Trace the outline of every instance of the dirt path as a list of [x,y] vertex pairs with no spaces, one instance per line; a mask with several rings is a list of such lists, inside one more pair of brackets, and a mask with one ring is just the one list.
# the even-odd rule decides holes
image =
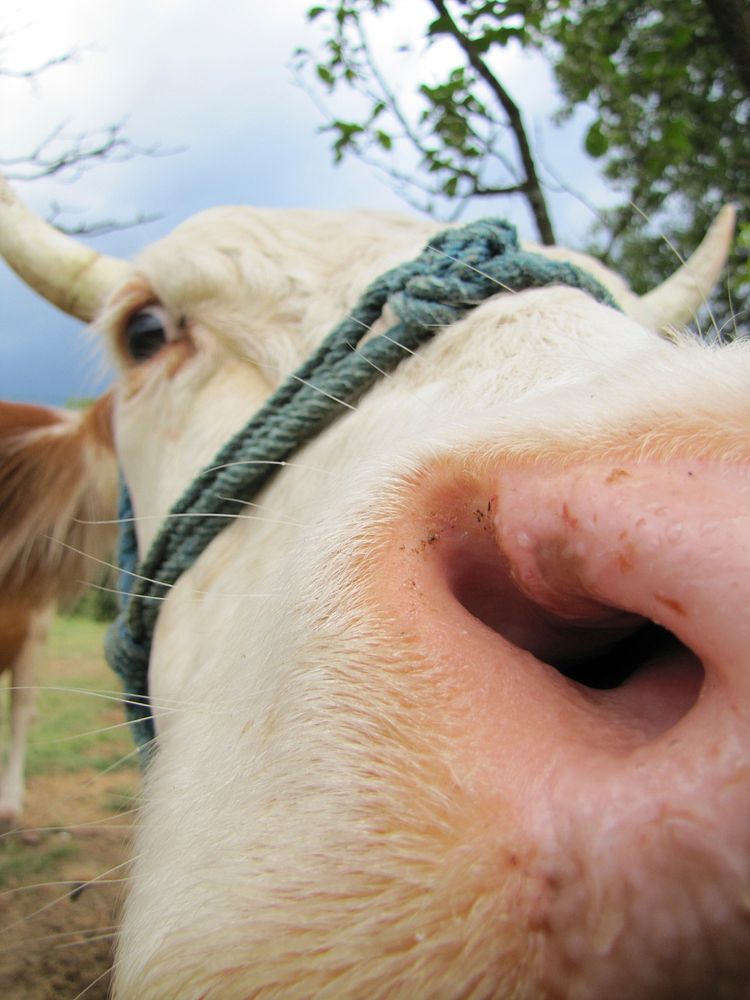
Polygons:
[[[96,742],[76,750],[76,741],[65,742],[65,737],[45,738],[46,727],[53,725],[52,711],[42,703],[32,749],[23,831],[0,837],[0,996],[5,1000],[73,1000],[81,995],[88,1000],[104,1000],[108,995],[113,933],[122,892],[122,879],[127,873],[133,806],[139,778],[133,763],[103,773],[87,761],[103,751]],[[87,688],[112,689],[113,681],[101,661],[98,644],[101,630],[88,629],[79,643],[76,636],[56,634],[42,671],[42,684],[85,684]],[[97,726],[113,726],[123,720],[119,706],[101,699],[96,708]],[[130,749],[127,734],[115,729],[116,741],[109,739],[103,749],[115,758]],[[46,763],[51,745],[64,748],[52,766]],[[92,723],[89,715],[81,723],[88,730]],[[48,773],[38,773],[44,765]]]

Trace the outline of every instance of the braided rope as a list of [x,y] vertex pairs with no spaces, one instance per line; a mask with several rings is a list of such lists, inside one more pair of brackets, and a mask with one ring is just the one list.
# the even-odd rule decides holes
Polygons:
[[[128,699],[127,710],[136,743],[142,748],[155,736],[148,696],[147,671],[153,633],[161,597],[241,509],[241,501],[252,499],[290,456],[357,401],[380,376],[394,370],[401,360],[444,327],[457,321],[473,307],[500,290],[514,291],[560,283],[585,290],[603,303],[617,308],[608,291],[586,272],[569,263],[555,261],[520,249],[514,226],[502,220],[487,219],[437,234],[418,257],[383,274],[368,287],[351,313],[329,335],[300,368],[279,387],[243,429],[231,438],[173,506],[171,513],[191,517],[168,517],[135,575],[137,551],[129,497],[124,489],[120,515],[124,519],[119,552],[123,597],[120,614],[107,636],[106,658],[122,680]],[[358,346],[388,303],[400,321],[386,333]]]

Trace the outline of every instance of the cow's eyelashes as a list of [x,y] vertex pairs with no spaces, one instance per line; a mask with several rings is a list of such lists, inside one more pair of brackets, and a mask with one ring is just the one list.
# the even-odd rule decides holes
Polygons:
[[139,310],[131,315],[125,323],[124,333],[126,350],[131,358],[138,363],[146,361],[157,353],[167,344],[180,338],[184,323],[176,324],[166,309],[158,305],[150,305]]

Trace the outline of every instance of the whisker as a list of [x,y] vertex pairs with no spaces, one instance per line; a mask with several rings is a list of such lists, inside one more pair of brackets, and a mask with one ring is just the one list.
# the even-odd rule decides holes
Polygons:
[[[279,596],[277,592],[246,592],[238,594],[216,591],[206,591],[195,589],[185,590],[186,595],[197,597],[221,597],[266,598]],[[161,601],[166,601],[170,595],[144,595],[96,584],[88,584],[94,589],[134,599]],[[165,587],[172,587],[176,585],[164,583]]]
[[[104,585],[93,583],[87,585],[93,589],[129,598],[138,599],[149,601],[163,601],[167,600],[168,595],[147,595],[137,594],[117,588],[108,587]],[[166,587],[172,587],[172,584],[165,583],[161,584]]]
[[[209,710],[203,702],[199,702],[163,697],[155,704],[153,700],[135,695],[125,696],[121,691],[92,689],[51,685],[20,685],[8,686],[7,690],[34,690],[40,693],[48,691],[61,693],[80,694],[95,697],[125,705],[126,704],[142,707],[156,704],[156,707],[166,709],[195,708],[205,712]],[[230,709],[219,710],[217,714],[229,714]]]
[[[71,519],[73,523],[84,525],[101,525],[122,524],[135,522],[141,519],[141,516],[137,517],[128,517],[108,519],[102,519],[92,520],[77,518],[75,517]],[[147,519],[145,515],[143,519]]]
[[75,996],[72,1000],[79,1000],[94,986],[113,971],[115,966],[113,964],[97,977],[86,987]]
[[[0,928],[0,934],[3,934],[12,929],[18,926],[29,922],[33,919],[54,906],[70,897],[72,893],[76,892],[76,888],[68,892],[63,894],[29,914],[11,923]],[[76,885],[78,891],[96,883],[100,879],[112,873],[128,866],[138,858],[132,858],[113,866],[100,874],[84,882],[77,882]]]
[[[381,368],[377,365],[366,355],[353,344],[347,341],[347,346],[365,361],[385,378],[392,379],[392,373]],[[421,398],[417,392],[413,392],[411,397],[424,408],[431,411],[432,407]],[[413,356],[418,357],[424,360],[423,356],[410,351]],[[388,337],[384,338],[393,343],[397,343],[393,339]]]
[[[686,263],[685,259],[664,232],[657,228],[657,233],[659,237],[667,246],[675,256],[682,266]],[[707,310],[709,319],[713,328],[718,332],[718,325],[714,314],[707,297],[702,295],[703,303]],[[649,225],[653,224],[651,219],[646,213],[642,211],[638,205],[631,201],[628,203]],[[705,336],[701,333],[702,338]]]
[[[67,832],[77,830],[87,830],[92,827],[99,827],[105,829],[134,829],[136,824],[126,824],[111,822],[132,815],[136,815],[139,811],[138,807],[113,814],[112,815],[82,823],[73,823],[62,826],[32,827],[25,827],[9,830],[0,835],[0,840],[30,834],[54,833]],[[0,896],[10,892],[20,891],[16,889],[11,889],[0,892]]]
[[[65,886],[80,887],[81,883],[80,879],[74,880],[60,880],[48,881],[19,886],[0,892],[0,898],[25,892],[35,890],[56,886]],[[117,878],[113,879],[100,879],[96,884],[120,884],[129,881],[129,878]],[[4,949],[0,948],[0,954]]]
[[737,327],[737,320],[744,315],[746,315],[750,310],[744,309],[736,311],[732,310],[729,316],[717,331],[717,337],[721,338],[727,327],[731,327],[736,333]]
[[[286,519],[247,515],[230,515],[227,516],[243,519],[260,521],[264,521],[268,523],[286,525],[304,529],[308,527],[306,524]],[[269,507],[261,505],[242,499],[223,496],[217,494],[217,499],[229,502],[232,502],[261,509],[270,509]]]
[[[660,239],[662,239],[678,260],[683,266],[686,261],[668,237],[659,229],[657,233]],[[641,216],[645,222],[651,225],[653,221],[651,217],[644,212],[635,202],[629,201],[628,205]]]
[[233,520],[241,520],[262,521],[270,523],[289,524],[302,528],[307,527],[303,524],[254,515],[245,515],[232,513],[192,512],[170,514],[165,516],[164,520],[171,518],[182,517],[196,517],[200,518],[209,517],[225,518]]
[[118,930],[119,925],[113,924],[95,928],[79,928],[68,931],[62,931],[27,939],[25,943],[30,944],[40,943],[46,941],[53,941],[68,937],[72,937],[81,934],[87,934],[89,933],[98,935],[106,933],[110,935]]
[[290,377],[316,391],[335,402],[353,411],[356,411],[357,407],[353,406],[350,404],[327,392],[319,387],[295,374]]
[[[69,941],[54,945],[54,950],[61,950],[69,948],[81,947],[93,942],[113,939],[117,936],[118,928],[114,927],[108,932],[86,937],[82,940]],[[85,930],[78,933],[86,934]],[[95,984],[90,984],[89,988]]]
[[84,557],[119,573],[123,572],[132,577],[163,586],[168,587],[172,586],[161,581],[146,577],[132,571],[124,569],[111,562],[97,558],[53,536],[45,535],[41,535],[45,538]]
[[730,315],[717,333],[717,337],[721,338],[725,328],[728,324],[732,324],[732,332],[728,339],[735,339],[738,334],[738,328],[737,319],[741,316],[747,314],[748,310],[744,309],[736,310],[734,304],[731,284],[728,277],[725,284]]
[[40,693],[47,692],[53,692],[85,695],[122,704],[129,704],[137,706],[142,706],[148,704],[146,700],[134,695],[126,697],[120,692],[96,691],[98,690],[43,684],[45,685],[16,685],[7,687],[9,691],[33,690]]
[[487,279],[505,291],[514,294],[518,294],[518,291],[505,284],[497,279],[466,261],[455,257],[436,247],[429,245],[426,247],[437,254],[463,266]]
[[280,592],[269,591],[259,592],[229,592],[212,590],[210,591],[192,590],[185,592],[190,596],[204,598],[239,598],[243,599],[250,598],[264,599],[273,598],[280,596]]
[[216,494],[217,499],[224,500],[231,502],[235,502],[242,505],[256,508],[262,510],[272,510],[275,509],[266,504],[262,504],[237,497],[233,497],[223,496],[219,494]]
[[[304,524],[277,519],[248,515],[242,515],[229,512],[177,512],[161,515],[140,515],[126,518],[94,521],[77,520],[77,523],[88,525],[96,525],[134,523],[142,521],[153,520],[164,521],[175,518],[200,518],[213,517],[229,519],[267,521],[271,523],[288,524],[298,527],[305,528]],[[146,577],[138,577],[141,579],[150,580]],[[219,497],[219,499],[231,499],[227,498]],[[137,577],[139,574],[130,574]],[[243,502],[238,500],[234,502]]]
[[370,325],[361,320],[357,317],[351,314],[350,313],[347,317],[348,320],[354,322],[369,332],[374,328]]
[[141,751],[155,746],[156,742],[156,737],[139,746],[119,757],[108,766],[102,770],[97,772],[94,776],[84,783],[82,787],[87,788],[91,787],[94,783],[130,759],[139,755]]
[[[45,684],[35,685],[9,685],[7,690],[34,690],[40,693],[47,692],[53,692],[85,695],[124,704],[143,705],[147,702],[134,695],[126,697],[122,691],[111,689],[94,689]],[[177,699],[166,699],[177,704],[183,704]]]
[[377,365],[359,349],[356,345],[346,341],[346,343],[350,350],[364,360],[375,370],[381,374],[384,378],[391,378],[392,374],[381,368]]
[[421,362],[430,363],[424,355],[406,346],[393,338],[390,337],[385,334],[381,334],[382,337],[390,343],[394,344],[413,357],[421,361]]
[[[207,512],[201,513],[184,512],[167,515],[163,517],[159,515],[144,515],[142,519],[155,519],[164,520],[168,517],[213,517],[264,522],[292,526],[303,529],[307,527],[305,524],[283,519],[252,515]],[[145,576],[134,571],[124,569],[111,562],[97,558],[53,536],[44,536],[49,540],[98,563],[118,573],[124,572],[130,577],[161,586],[167,589],[171,589],[176,585]],[[166,601],[166,595],[136,594],[118,588],[92,582],[87,584],[93,589],[131,599],[132,598],[148,601]],[[275,595],[264,593],[235,595],[209,591],[193,590],[189,593],[202,597],[259,597],[264,598]],[[79,523],[119,523],[117,519],[109,521],[91,522],[82,521]],[[140,517],[120,519],[120,522],[140,520]],[[246,502],[235,498],[219,498],[241,503]],[[288,463],[270,463],[284,465]],[[88,581],[78,581],[84,584]]]
[[[132,811],[128,810],[122,814],[118,813],[106,817],[104,821],[92,821],[88,823],[69,824],[64,826],[42,827],[25,827],[9,830],[0,835],[0,841],[9,838],[31,834],[58,833],[66,833],[72,831],[85,831],[101,822],[101,828],[108,830],[138,830],[138,823],[121,823],[113,822]],[[21,891],[27,888],[26,885],[0,891],[0,898],[4,895]],[[67,884],[64,882],[42,883],[42,885],[53,884]],[[39,888],[33,885],[29,888]]]
[[330,476],[337,476],[338,479],[341,475],[328,469],[323,469],[300,463],[283,460],[239,460],[227,463],[210,467],[204,470],[202,474],[207,474],[211,472],[218,471],[240,465],[268,465],[282,467],[286,467],[308,471]]
[[[94,736],[124,728],[132,724],[128,721],[118,723],[96,729],[77,733],[68,736],[47,740],[30,740],[28,746],[49,746],[73,741],[87,737]],[[160,712],[167,714],[175,713],[181,710],[177,708],[170,708],[160,707]],[[148,717],[153,721],[156,717],[152,715]]]
[[[377,334],[377,336],[396,346],[425,363],[430,364],[435,363],[419,352],[406,347],[405,345],[384,333]],[[359,325],[369,332],[373,329],[373,326],[367,324],[357,317],[350,314],[347,318]],[[436,329],[445,328],[453,324],[431,324],[431,327]],[[361,353],[358,349],[347,341],[347,346],[358,353]],[[362,355],[365,359],[380,371],[371,361],[366,355]],[[381,372],[385,375],[390,375],[393,373]]]
[[[109,925],[99,928],[84,928],[58,932],[25,939],[23,943],[26,946],[50,942],[59,941],[64,938],[69,938],[83,934],[90,933],[97,936],[88,937],[82,942],[74,942],[77,944],[84,944],[92,940],[97,940],[101,937],[111,937],[115,935],[119,929],[117,925]],[[12,945],[4,948],[0,948],[0,954],[13,950],[18,945]]]

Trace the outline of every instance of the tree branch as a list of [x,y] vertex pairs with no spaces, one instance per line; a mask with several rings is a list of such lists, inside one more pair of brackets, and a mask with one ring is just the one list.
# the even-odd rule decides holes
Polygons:
[[4,66],[0,66],[0,77],[6,77],[14,79],[21,79],[29,81],[33,81],[45,71],[55,66],[67,63],[76,58],[78,54],[75,49],[64,54],[51,58],[35,67],[24,70],[15,70]]
[[56,228],[67,235],[75,237],[85,236],[89,237],[106,235],[113,232],[131,228],[156,221],[162,217],[159,213],[149,214],[139,213],[132,218],[123,220],[111,219],[98,220],[90,223],[84,222],[73,225],[61,221],[61,216],[74,210],[60,206],[57,202],[53,202],[47,215],[47,221]]
[[[14,157],[0,157],[0,167],[9,179],[30,181],[61,174],[69,170],[75,179],[96,162],[124,162],[137,156],[170,155],[177,150],[162,150],[158,147],[139,147],[123,135],[124,121],[109,125],[93,132],[65,134],[66,122],[59,124],[29,153]],[[55,144],[65,143],[65,147],[56,152]]]
[[443,0],[429,0],[447,27],[449,33],[464,52],[470,64],[480,78],[484,80],[503,108],[508,118],[516,143],[525,174],[523,189],[530,203],[541,241],[545,244],[550,245],[555,243],[554,233],[521,115],[518,107],[500,82],[489,69],[466,34],[455,23]]

